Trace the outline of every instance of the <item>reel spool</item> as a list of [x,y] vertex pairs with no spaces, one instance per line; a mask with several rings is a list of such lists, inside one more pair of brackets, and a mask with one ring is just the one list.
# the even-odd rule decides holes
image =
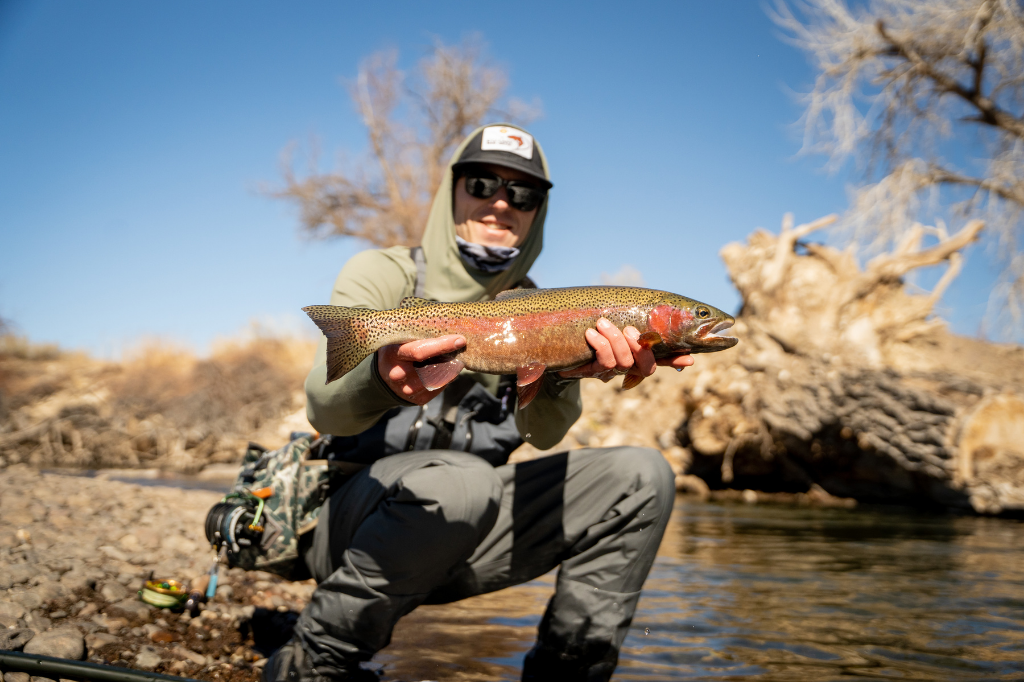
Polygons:
[[249,493],[231,493],[211,508],[205,520],[205,533],[208,540],[215,549],[226,552],[230,563],[235,564],[238,555],[248,550],[254,551],[258,549],[265,529],[260,523],[264,504],[262,499]]

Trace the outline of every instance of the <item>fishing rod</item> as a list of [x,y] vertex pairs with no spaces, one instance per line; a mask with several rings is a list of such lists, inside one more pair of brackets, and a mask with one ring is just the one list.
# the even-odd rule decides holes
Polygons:
[[0,669],[4,672],[23,672],[35,677],[44,677],[56,680],[61,678],[86,682],[199,682],[193,679],[93,663],[11,651],[0,651]]

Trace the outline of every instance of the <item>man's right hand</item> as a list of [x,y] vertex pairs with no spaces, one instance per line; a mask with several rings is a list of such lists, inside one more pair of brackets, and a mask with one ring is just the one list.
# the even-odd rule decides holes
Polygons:
[[409,342],[404,344],[384,346],[377,353],[377,369],[380,377],[395,395],[409,402],[421,405],[426,403],[442,391],[444,387],[431,391],[427,390],[420,380],[413,363],[422,361],[459,350],[466,346],[466,339],[460,335],[449,335],[436,338]]

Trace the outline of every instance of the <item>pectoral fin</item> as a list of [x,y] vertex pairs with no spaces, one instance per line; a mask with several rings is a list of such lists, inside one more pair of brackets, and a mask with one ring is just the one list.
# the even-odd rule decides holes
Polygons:
[[460,359],[451,355],[442,355],[422,363],[416,363],[415,367],[418,377],[427,390],[436,390],[445,386],[457,377],[465,365]]
[[640,384],[643,380],[644,376],[636,374],[627,374],[623,376],[622,390],[628,390],[633,388]]
[[646,349],[648,349],[663,342],[661,335],[657,332],[653,331],[649,331],[642,334],[637,340],[640,346]]
[[547,367],[542,363],[532,363],[528,365],[517,369],[517,388],[519,409],[525,408],[536,396],[542,384],[541,379]]

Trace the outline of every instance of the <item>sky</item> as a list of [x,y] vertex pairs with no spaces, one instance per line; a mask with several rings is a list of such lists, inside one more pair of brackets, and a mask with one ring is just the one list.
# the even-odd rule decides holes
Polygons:
[[[854,170],[827,175],[822,157],[800,155],[799,92],[808,90],[815,76],[803,54],[783,41],[761,2],[520,3],[489,6],[480,3],[210,2],[89,2],[0,0],[0,317],[33,341],[115,358],[147,339],[160,338],[206,352],[217,339],[240,334],[255,324],[274,331],[315,332],[299,308],[327,301],[334,278],[348,257],[367,245],[349,240],[311,241],[300,234],[296,208],[265,191],[281,184],[281,155],[290,144],[306,150],[315,139],[326,171],[341,157],[363,159],[367,137],[344,86],[367,55],[395,47],[403,69],[411,70],[435,40],[453,44],[478,33],[492,61],[508,70],[510,96],[541,103],[544,114],[528,127],[545,148],[554,181],[543,254],[531,273],[542,287],[594,284],[626,268],[639,272],[647,286],[675,291],[734,313],[740,302],[717,252],[728,242],[743,240],[757,226],[777,231],[784,212],[794,212],[797,224],[846,209]],[[945,297],[939,310],[957,333],[975,335],[979,329],[993,275],[982,250],[972,247],[964,272]]]

